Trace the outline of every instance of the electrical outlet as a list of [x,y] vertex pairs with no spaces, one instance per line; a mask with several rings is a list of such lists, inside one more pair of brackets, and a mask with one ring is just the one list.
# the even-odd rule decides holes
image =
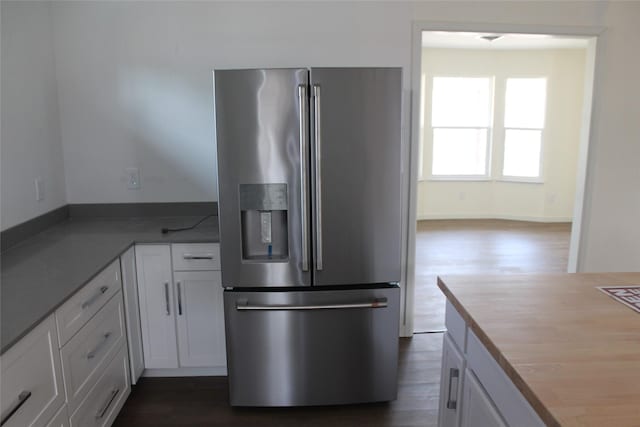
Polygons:
[[140,189],[140,173],[138,168],[127,168],[126,170],[127,182],[127,188],[130,189]]
[[44,191],[44,184],[41,177],[37,177],[34,181],[35,187],[36,197],[36,201],[43,201],[45,196]]

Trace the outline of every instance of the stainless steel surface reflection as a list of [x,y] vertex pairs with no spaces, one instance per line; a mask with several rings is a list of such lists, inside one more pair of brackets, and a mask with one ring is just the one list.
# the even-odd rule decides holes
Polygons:
[[[227,342],[230,401],[233,406],[275,406],[326,405],[394,400],[397,393],[397,377],[399,310],[400,289],[396,286],[373,289],[330,291],[239,292],[225,291],[225,320],[227,327]],[[354,305],[376,301],[386,301],[386,306],[359,308],[303,310],[290,309],[248,311],[238,310],[238,306],[255,305],[290,306]]]
[[230,395],[231,405],[264,406],[323,405],[393,400],[396,396],[399,319],[401,236],[401,68],[313,68],[309,69],[226,70],[214,72],[215,90],[222,280],[225,291],[225,315]]
[[[300,173],[300,128],[298,86],[308,84],[308,71],[304,69],[276,69],[272,70],[215,70],[216,123],[218,152],[220,238],[222,243],[221,264],[223,285],[236,287],[251,286],[307,286],[311,284],[310,272],[302,271],[302,225],[300,198],[301,190]],[[286,184],[288,193],[288,258],[274,262],[249,262],[242,260],[239,188],[240,184],[259,184]]]

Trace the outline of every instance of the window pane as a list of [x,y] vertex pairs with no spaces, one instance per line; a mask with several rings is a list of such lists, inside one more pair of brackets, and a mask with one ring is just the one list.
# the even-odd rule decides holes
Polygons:
[[524,177],[540,177],[540,164],[541,140],[542,132],[537,130],[519,130],[507,129],[505,132],[505,144],[503,170],[503,176]]
[[486,175],[487,129],[433,129],[433,154],[432,175]]
[[505,127],[514,128],[544,128],[544,123],[546,96],[546,78],[511,78],[507,79],[506,88],[505,113]]
[[489,127],[491,118],[491,78],[439,77],[434,77],[433,82],[432,107],[432,127]]

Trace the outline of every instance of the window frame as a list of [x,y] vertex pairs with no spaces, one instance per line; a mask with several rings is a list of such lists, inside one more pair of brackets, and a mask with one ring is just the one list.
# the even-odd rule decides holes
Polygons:
[[[544,145],[545,128],[522,128],[502,127],[503,135],[501,142],[501,151],[500,149],[501,159],[499,171],[496,181],[505,182],[544,184],[544,179],[543,174],[544,170],[543,166],[544,160],[544,153],[545,143]],[[507,175],[503,174],[505,162],[506,138],[506,130],[525,130],[540,131],[540,155],[538,165],[538,175],[534,177]]]
[[[500,163],[496,180],[502,182],[526,183],[537,184],[544,184],[544,168],[545,138],[547,121],[549,85],[549,77],[546,75],[524,76],[519,75],[517,76],[504,76],[504,83],[503,115],[500,128],[502,134],[500,152]],[[507,95],[507,83],[509,79],[545,79],[545,89],[544,110],[542,127],[508,127],[505,123],[507,111],[506,99]],[[540,131],[540,152],[538,166],[538,175],[534,177],[507,175],[504,174],[506,142],[506,136],[507,130]]]
[[[429,92],[430,96],[429,100],[424,96],[423,101],[423,105],[430,103],[429,114],[423,114],[423,116],[428,123],[424,123],[423,132],[423,152],[421,158],[421,180],[432,181],[492,181],[492,159],[494,135],[495,118],[494,116],[496,75],[434,75],[429,79],[430,83]],[[489,98],[488,107],[489,119],[488,126],[434,126],[432,121],[433,113],[433,99],[434,81],[438,78],[454,78],[487,79],[489,84]],[[485,174],[463,174],[435,175],[433,171],[434,149],[435,145],[434,134],[434,129],[465,129],[486,130],[485,159]],[[427,132],[429,132],[429,150],[425,149],[426,144],[424,144]],[[424,158],[425,151],[429,153],[428,163]],[[424,172],[428,166],[428,173]],[[428,91],[424,90],[424,95]]]

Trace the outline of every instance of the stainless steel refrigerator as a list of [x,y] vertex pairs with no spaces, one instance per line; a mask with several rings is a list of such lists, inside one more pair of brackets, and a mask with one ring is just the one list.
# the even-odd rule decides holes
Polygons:
[[401,68],[304,68],[296,69],[214,70],[215,115],[218,158],[219,219],[230,401],[233,406],[276,406],[325,405],[394,400],[397,393],[397,378],[401,251]]

